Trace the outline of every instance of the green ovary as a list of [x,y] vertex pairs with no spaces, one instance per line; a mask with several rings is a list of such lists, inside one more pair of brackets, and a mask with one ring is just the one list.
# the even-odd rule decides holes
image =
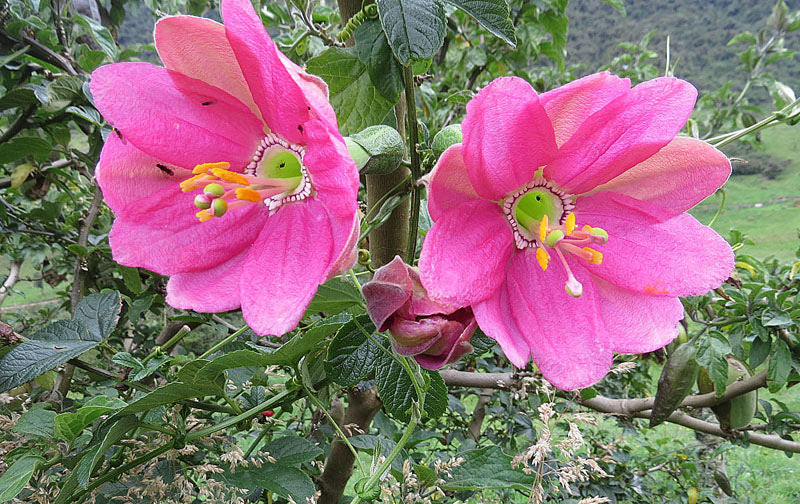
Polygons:
[[263,175],[268,178],[298,178],[302,177],[301,162],[295,154],[287,150],[280,150],[271,152],[267,151],[260,163]]
[[550,191],[544,190],[533,190],[520,197],[516,207],[514,217],[519,224],[533,234],[537,232],[539,224],[544,215],[548,215],[548,220],[552,223],[558,223],[561,217],[562,212],[560,198],[556,204],[556,198]]

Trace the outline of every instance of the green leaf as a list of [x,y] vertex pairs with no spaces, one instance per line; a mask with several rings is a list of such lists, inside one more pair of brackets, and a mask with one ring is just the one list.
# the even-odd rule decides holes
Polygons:
[[121,417],[118,421],[106,427],[100,432],[101,436],[97,436],[94,440],[103,440],[98,443],[93,442],[92,447],[83,457],[73,471],[78,483],[82,488],[86,488],[92,472],[107,450],[124,437],[139,424],[135,416],[131,415]]
[[430,384],[425,396],[424,410],[426,415],[432,419],[436,419],[443,415],[447,408],[448,404],[448,389],[443,379],[437,371],[426,371],[424,372],[430,377]]
[[771,309],[767,309],[762,313],[761,322],[766,327],[787,327],[794,324],[792,317],[787,312]]
[[288,435],[271,441],[264,446],[260,451],[267,452],[278,461],[278,464],[282,466],[296,466],[313,460],[324,453],[322,449],[307,439],[294,435]]
[[121,366],[130,368],[134,370],[140,370],[144,367],[139,359],[133,356],[127,352],[119,352],[112,357],[112,362]]
[[10,163],[32,155],[37,162],[44,162],[52,149],[51,145],[48,141],[38,137],[20,137],[18,136],[5,143],[0,144],[0,165]]
[[792,358],[790,349],[783,339],[777,338],[772,347],[767,375],[768,389],[773,393],[779,391],[785,385],[792,368]]
[[403,140],[398,131],[388,125],[376,125],[368,127],[363,130],[348,137],[350,139],[362,148],[367,157],[362,163],[356,162],[361,174],[388,174],[398,168],[404,155],[404,147]]
[[385,34],[378,20],[367,20],[354,30],[354,36],[357,52],[360,60],[366,66],[371,81],[383,98],[393,103],[397,102],[403,89],[402,67],[393,56],[392,51]]
[[520,471],[511,470],[511,457],[502,452],[498,446],[490,446],[482,448],[463,452],[458,455],[464,458],[465,462],[451,470],[451,475],[441,487],[446,490],[470,490],[493,489],[506,489],[511,488],[525,492],[529,491],[536,477],[532,474],[528,475]]
[[276,364],[271,354],[250,350],[243,349],[234,351],[223,355],[214,359],[198,371],[195,376],[195,383],[207,382],[211,382],[226,370],[242,367],[265,367]]
[[117,269],[122,276],[125,287],[133,293],[139,295],[142,291],[142,284],[138,268],[122,266],[123,265],[117,265]]
[[55,418],[55,434],[70,443],[71,443],[80,435],[84,428],[103,415],[113,412],[128,405],[124,401],[114,398],[110,399],[104,396],[95,396],[87,404],[80,408],[74,413],[62,413]]
[[11,465],[0,477],[0,503],[8,502],[18,495],[27,484],[32,477],[36,469],[37,464],[43,460],[41,457],[28,455],[21,458]]
[[1,97],[0,98],[0,111],[3,111],[12,108],[25,106],[37,103],[38,101],[33,90],[26,87],[20,87],[11,90]]
[[115,291],[106,291],[84,297],[76,306],[73,315],[73,319],[84,324],[97,339],[99,341],[109,336],[118,322],[122,304],[121,298],[119,292]]
[[12,430],[15,432],[49,438],[55,438],[54,423],[58,413],[44,408],[44,404],[39,406],[31,409],[21,415],[17,423]]
[[239,466],[234,470],[227,470],[211,477],[233,487],[252,491],[258,488],[267,489],[284,498],[292,497],[295,502],[306,502],[306,498],[310,498],[316,491],[315,487],[309,476],[298,468],[266,463],[260,468],[254,467],[246,468]]
[[189,384],[178,382],[173,382],[152,391],[140,398],[132,402],[127,406],[120,410],[116,415],[124,415],[137,413],[149,410],[159,406],[171,404],[181,400],[207,395],[207,390],[198,387],[193,384]]
[[470,15],[490,32],[503,40],[513,47],[516,47],[516,41],[515,30],[509,15],[509,8],[506,0],[445,0],[446,2],[459,8]]
[[614,8],[624,17],[626,16],[626,11],[623,0],[602,0]]
[[683,400],[692,390],[698,377],[699,369],[697,361],[697,347],[694,342],[687,342],[678,346],[670,355],[663,367],[658,382],[656,395],[650,417],[649,427],[654,427],[666,420],[677,408]]
[[[412,381],[402,364],[395,359],[381,351],[378,358],[375,377],[377,389],[386,411],[402,421],[407,421],[411,418],[410,413],[414,402],[418,402],[417,394]],[[446,387],[442,388],[444,383],[437,372],[438,381],[442,380],[440,384],[432,385],[437,389],[433,404],[433,412],[440,414],[432,417],[440,416],[446,407]],[[427,403],[428,394],[426,393],[425,409],[427,413],[429,405]],[[442,390],[444,390],[444,400],[442,396]]]
[[319,287],[315,296],[307,308],[306,313],[312,313],[323,312],[329,315],[333,315],[341,312],[352,306],[358,305],[363,302],[361,295],[357,288],[350,282],[335,278],[323,284]]
[[321,320],[301,333],[296,335],[272,354],[268,355],[273,364],[292,366],[296,364],[299,360],[324,339],[332,335],[351,319],[350,315],[346,313],[342,313],[332,317]]
[[70,320],[62,320],[54,322],[31,336],[31,341],[22,342],[3,357],[0,361],[0,392],[6,391],[33,379],[45,372],[52,369],[98,345],[99,341],[81,322]]
[[[369,375],[373,370],[381,351],[373,341],[364,334],[354,320],[347,323],[339,330],[328,348],[327,357],[324,365],[327,375],[335,382],[343,386],[354,386]],[[362,315],[357,318],[358,323],[368,332],[374,334],[375,328],[368,316]]]
[[725,355],[731,351],[730,346],[727,340],[719,331],[708,332],[706,336],[698,340],[697,345],[697,349],[696,360],[699,365],[705,368],[714,384],[714,389],[718,397],[723,395],[727,387],[728,373],[728,362]]
[[759,337],[755,337],[751,346],[749,356],[749,361],[750,367],[754,369],[765,361],[770,352],[771,346],[771,339],[764,340]]
[[88,32],[97,43],[106,55],[112,60],[116,59],[118,52],[118,48],[109,30],[96,21],[81,14],[71,16],[73,21],[87,29]]
[[435,0],[376,0],[382,25],[394,54],[401,64],[407,65],[413,60],[428,59],[434,56],[443,43],[446,23],[442,4]]
[[332,47],[307,61],[306,69],[309,73],[319,76],[328,84],[331,103],[337,115],[340,132],[345,136],[361,130],[370,125],[380,123],[393,107],[394,103],[385,99],[371,81],[367,68],[360,60],[352,48]]

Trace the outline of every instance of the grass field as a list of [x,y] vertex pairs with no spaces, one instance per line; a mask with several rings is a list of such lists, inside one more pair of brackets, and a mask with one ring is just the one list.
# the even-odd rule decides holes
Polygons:
[[[793,159],[791,163],[777,179],[769,180],[759,175],[742,175],[731,178],[725,186],[726,196],[726,206],[712,227],[726,237],[730,228],[736,228],[748,235],[756,244],[742,247],[741,252],[763,259],[771,255],[783,261],[797,260],[795,254],[800,244],[797,233],[800,228],[800,146],[800,129],[780,126],[764,131],[762,136],[766,152],[783,159]],[[719,207],[720,196],[712,196],[691,211],[702,223],[709,223]],[[790,198],[790,200],[770,203],[778,198]]]

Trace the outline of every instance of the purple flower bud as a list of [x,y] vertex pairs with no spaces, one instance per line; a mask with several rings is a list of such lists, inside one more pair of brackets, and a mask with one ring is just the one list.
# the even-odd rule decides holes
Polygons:
[[427,369],[438,369],[446,364],[454,362],[473,350],[470,340],[477,326],[471,308],[439,303],[429,298],[420,280],[418,270],[404,263],[397,255],[393,260],[376,271],[372,280],[363,286],[362,291],[367,303],[367,312],[379,331],[389,331],[394,349],[401,355],[414,357],[421,366]]

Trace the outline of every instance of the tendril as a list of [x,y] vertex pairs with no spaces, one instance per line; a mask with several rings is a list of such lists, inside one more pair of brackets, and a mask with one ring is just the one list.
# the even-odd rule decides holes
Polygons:
[[354,30],[365,21],[368,19],[376,19],[378,15],[377,5],[373,3],[365,6],[349,19],[347,23],[340,33],[338,33],[336,37],[339,42],[344,42],[352,36]]

